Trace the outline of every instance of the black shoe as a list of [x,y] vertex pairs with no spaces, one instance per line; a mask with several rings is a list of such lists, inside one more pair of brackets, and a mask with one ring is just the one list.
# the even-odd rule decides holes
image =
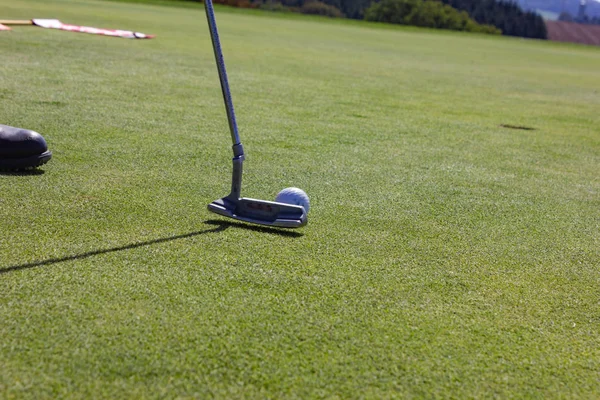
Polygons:
[[21,170],[34,168],[42,165],[48,162],[51,158],[52,154],[48,149],[45,139],[38,133],[30,130],[12,127],[0,124],[0,170]]

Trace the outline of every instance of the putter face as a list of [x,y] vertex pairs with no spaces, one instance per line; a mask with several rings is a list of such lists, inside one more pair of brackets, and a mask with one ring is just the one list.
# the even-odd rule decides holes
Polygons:
[[209,210],[220,215],[239,220],[255,224],[279,227],[284,228],[297,228],[306,225],[307,221],[307,216],[303,207],[299,206],[276,202],[246,198],[241,198],[236,201],[226,197],[214,201],[207,206]]

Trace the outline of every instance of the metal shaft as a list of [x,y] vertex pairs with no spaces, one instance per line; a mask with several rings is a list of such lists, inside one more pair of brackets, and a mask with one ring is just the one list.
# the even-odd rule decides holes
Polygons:
[[236,145],[241,144],[237,126],[233,104],[228,82],[228,80],[217,28],[212,0],[205,0],[204,3],[214,52],[218,71],[226,109],[231,136],[234,147],[234,156],[238,156],[241,154],[236,154]]

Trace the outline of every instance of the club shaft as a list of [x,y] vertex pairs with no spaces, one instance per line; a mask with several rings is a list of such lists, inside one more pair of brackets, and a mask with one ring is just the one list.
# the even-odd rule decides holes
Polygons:
[[232,139],[233,145],[239,145],[241,142],[238,131],[233,104],[228,81],[225,65],[218,32],[216,22],[212,0],[205,0],[204,3],[214,52],[221,85],[222,92],[227,114],[230,131]]

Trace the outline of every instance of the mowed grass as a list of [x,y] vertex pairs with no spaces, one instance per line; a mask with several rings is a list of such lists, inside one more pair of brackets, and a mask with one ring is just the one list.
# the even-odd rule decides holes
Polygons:
[[[0,34],[0,123],[33,129],[43,134],[55,156],[38,174],[0,174],[0,398],[21,398],[596,398],[600,390],[600,54],[599,48],[413,29],[383,29],[377,25],[216,9],[242,139],[248,153],[243,194],[271,200],[285,186],[301,186],[312,198],[308,227],[289,233],[229,222],[206,211],[206,203],[229,193],[231,166],[230,139],[204,13],[200,7],[185,8],[80,0],[0,0],[2,18],[61,18],[62,22],[158,34],[152,41],[135,41],[27,27]],[[502,128],[501,124],[534,128],[530,130]]]

